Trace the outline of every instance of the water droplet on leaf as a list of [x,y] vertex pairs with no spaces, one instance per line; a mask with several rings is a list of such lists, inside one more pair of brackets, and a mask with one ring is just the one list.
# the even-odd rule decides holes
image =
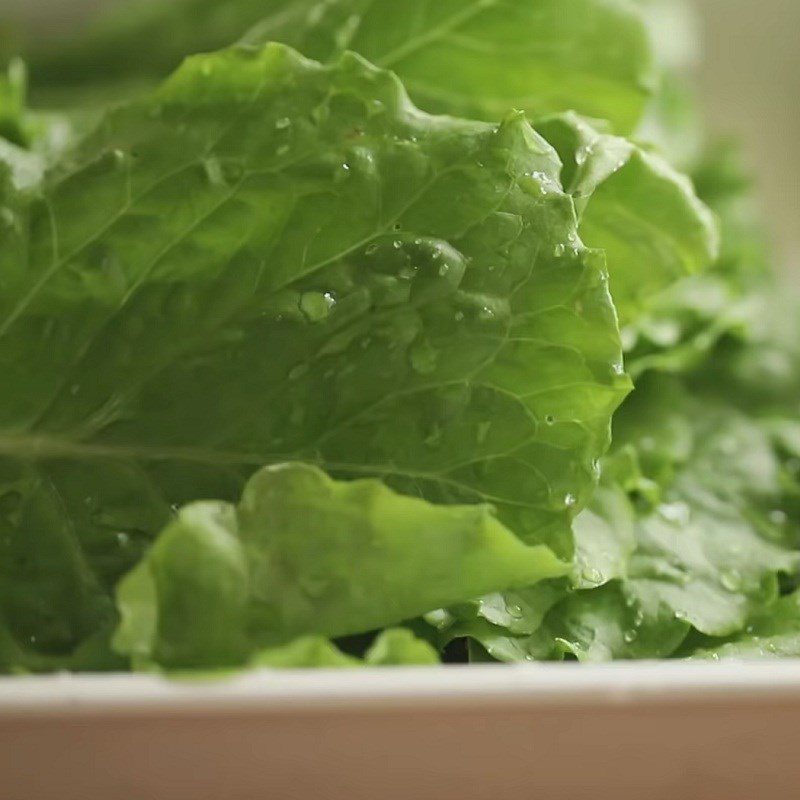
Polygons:
[[211,185],[217,187],[226,185],[226,183],[221,164],[216,157],[208,157],[203,162],[203,166],[207,179]]
[[658,509],[660,516],[668,522],[672,522],[685,527],[690,521],[691,511],[688,505],[682,502],[676,502],[661,504]]
[[587,582],[598,586],[603,580],[603,575],[598,569],[586,567],[581,573],[582,578]]
[[335,171],[334,176],[334,180],[336,183],[340,183],[349,177],[350,173],[350,165],[346,163],[342,163],[339,168]]
[[313,322],[319,322],[326,319],[331,309],[336,301],[332,292],[306,292],[301,295],[299,302],[300,309],[308,321]]
[[506,606],[508,612],[511,617],[519,620],[522,616],[522,608],[519,604],[511,603]]

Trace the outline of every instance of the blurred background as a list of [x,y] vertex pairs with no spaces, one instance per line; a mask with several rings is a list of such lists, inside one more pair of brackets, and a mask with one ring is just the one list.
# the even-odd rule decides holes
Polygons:
[[800,2],[796,0],[698,0],[706,60],[700,67],[701,89],[710,126],[717,131],[734,133],[742,138],[750,165],[754,169],[779,257],[796,272],[800,271],[800,149]]
[[[756,180],[777,255],[781,262],[800,274],[800,147],[800,0],[696,0],[699,17],[698,37],[705,57],[697,64],[700,91],[709,130],[738,137],[743,141],[747,160]],[[40,36],[56,37],[67,33],[97,10],[98,5],[124,4],[127,0],[0,0],[3,16],[13,16]]]

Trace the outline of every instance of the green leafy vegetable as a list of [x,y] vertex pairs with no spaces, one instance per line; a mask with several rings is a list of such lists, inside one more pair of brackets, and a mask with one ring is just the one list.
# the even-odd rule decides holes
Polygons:
[[414,99],[424,110],[495,121],[514,108],[521,108],[536,116],[572,109],[611,120],[619,131],[631,132],[643,111],[653,74],[646,30],[638,13],[628,3],[609,0],[441,0],[435,3],[413,0],[401,4],[385,0],[225,0],[213,4],[203,0],[186,0],[169,4],[158,2],[135,6],[126,15],[115,18],[64,52],[47,52],[34,61],[34,74],[52,82],[82,82],[123,76],[134,70],[160,76],[176,66],[184,55],[228,45],[252,25],[245,42],[283,41],[318,61],[336,60],[346,48],[359,53],[376,65],[396,71]]
[[780,295],[736,149],[704,141],[692,87],[697,45],[690,5],[680,0],[224,0],[133,3],[73,42],[29,48],[33,110],[26,99],[26,68],[16,57],[0,78],[0,440],[0,669],[7,672],[136,668],[168,671],[429,664],[455,659],[512,660],[796,655],[800,558],[800,342],[795,301]]
[[573,113],[540,121],[536,128],[557,150],[563,163],[562,183],[575,198],[580,220],[580,231],[583,242],[606,251],[611,277],[611,286],[616,306],[624,322],[639,312],[639,306],[680,277],[701,271],[715,260],[718,248],[718,237],[715,223],[709,210],[699,201],[689,180],[675,171],[661,158],[637,147],[624,139],[601,132]]
[[342,652],[329,640],[320,636],[305,636],[286,644],[266,649],[258,653],[249,660],[248,665],[252,667],[267,667],[281,669],[316,668],[350,668],[359,666],[363,663],[358,659]]
[[796,658],[800,656],[800,593],[796,592],[779,599],[749,620],[747,626],[735,636],[720,642],[707,641],[692,653],[692,658],[711,659],[742,659],[792,657]]
[[425,640],[417,637],[409,630],[402,628],[385,630],[376,639],[365,654],[365,663],[370,666],[403,665],[429,665],[439,663],[439,657],[434,648]]
[[[500,588],[531,585],[540,580],[564,574],[568,566],[558,561],[546,547],[527,547],[497,521],[486,506],[439,506],[396,494],[376,480],[336,482],[314,467],[296,464],[266,468],[249,480],[238,507],[215,503],[188,505],[161,535],[142,561],[122,582],[117,596],[123,619],[114,646],[138,663],[153,661],[168,667],[213,666],[241,663],[249,652],[302,635],[319,634],[333,637],[370,630]],[[380,640],[366,657],[368,662],[389,663],[410,646],[402,633]]]
[[[386,0],[330,3],[324,10],[284,22],[281,12],[262,21],[248,36],[248,40],[283,38],[314,57],[325,60],[345,48],[353,49],[380,66],[391,69],[401,77],[415,101],[428,111],[492,120],[500,117],[510,108],[522,108],[535,117],[571,109],[609,119],[620,131],[632,131],[642,112],[652,77],[646,32],[639,16],[625,3],[602,0],[445,0],[435,3],[417,0],[402,5]],[[614,35],[613,48],[607,37]]]
[[436,650],[424,640],[418,638],[409,630],[402,628],[391,628],[381,632],[366,652],[363,659],[347,655],[327,639],[319,636],[302,637],[287,644],[273,647],[259,652],[247,663],[252,667],[289,668],[308,668],[312,667],[339,668],[366,666],[434,665],[440,663]]
[[[693,166],[693,179],[699,196],[712,209],[721,226],[721,248],[713,269],[705,274],[684,278],[666,290],[647,299],[638,315],[623,327],[623,340],[626,352],[626,367],[634,377],[648,370],[690,372],[706,361],[726,338],[752,342],[763,337],[764,320],[780,319],[784,315],[770,312],[770,308],[781,303],[777,297],[762,225],[750,194],[750,181],[741,164],[741,156],[736,148],[723,142],[709,148]],[[791,317],[791,309],[783,312]]]
[[14,636],[51,653],[67,653],[113,614],[109,591],[170,517],[171,506],[204,497],[236,498],[244,478],[265,463],[301,458],[341,476],[378,475],[398,490],[445,503],[492,502],[503,522],[529,543],[546,543],[562,558],[572,557],[570,522],[592,491],[597,460],[607,445],[609,416],[628,389],[601,256],[580,245],[572,201],[560,188],[556,154],[517,114],[498,126],[423,115],[410,105],[395,78],[348,54],[335,66],[322,67],[277,44],[190,59],[157,93],[111,113],[95,133],[44,179],[33,202],[11,193],[19,208],[5,232],[17,249],[4,273],[0,333],[0,363],[12,391],[0,397],[0,448],[6,553],[0,569],[0,607]]
[[659,382],[654,382],[638,396],[620,420],[620,437],[630,437],[636,444],[646,472],[664,486],[660,504],[641,522],[638,549],[630,570],[637,579],[633,593],[650,592],[700,631],[720,636],[742,627],[754,608],[777,591],[775,573],[796,571],[798,562],[782,507],[786,501],[782,462],[767,432],[756,422],[714,398],[688,397]]
[[[517,626],[478,613],[497,627],[488,629],[462,615],[460,632],[476,637],[492,654],[504,660],[559,657],[568,652],[582,660],[668,656],[678,649],[690,628],[712,637],[728,636],[744,629],[752,617],[776,601],[779,574],[794,575],[800,563],[796,550],[797,530],[789,521],[794,496],[787,484],[783,458],[769,429],[716,399],[691,397],[678,383],[650,379],[633,394],[615,423],[615,441],[624,449],[604,461],[609,488],[597,494],[594,504],[577,519],[596,535],[592,543],[600,549],[603,539],[595,533],[604,526],[611,553],[630,555],[620,571],[597,569],[597,584],[615,581],[600,591],[578,583],[579,591],[562,593],[563,599],[529,611],[521,607]],[[632,472],[619,469],[633,451],[643,470],[637,479]],[[504,642],[502,627],[509,633],[533,634],[513,642]],[[590,556],[584,562],[602,566],[602,559]],[[631,547],[631,519],[636,546]],[[526,618],[533,622],[524,629]]]

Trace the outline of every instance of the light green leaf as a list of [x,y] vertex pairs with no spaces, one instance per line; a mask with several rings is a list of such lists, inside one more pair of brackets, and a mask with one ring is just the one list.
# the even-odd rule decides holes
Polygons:
[[[786,502],[781,460],[766,429],[720,399],[691,396],[668,382],[653,380],[640,388],[618,421],[617,433],[621,441],[628,441],[639,451],[645,471],[663,486],[663,495],[653,511],[640,515],[637,527],[637,551],[632,560],[625,589],[627,595],[650,607],[656,600],[703,633],[722,637],[742,628],[753,612],[775,595],[777,573],[793,573],[799,564],[783,509]],[[683,425],[685,449],[674,447]]]
[[409,630],[404,628],[394,628],[381,632],[367,651],[365,655],[365,663],[370,666],[411,665],[433,665],[441,662],[435,649],[425,640],[417,637]]
[[750,294],[744,295],[716,270],[708,274],[685,278],[652,299],[638,317],[622,329],[623,342],[626,350],[626,366],[631,375],[637,378],[645,372],[691,373],[702,365],[726,337],[746,339],[750,337],[754,316],[762,312],[763,304],[759,298]]
[[381,632],[366,652],[363,659],[345,654],[333,643],[324,637],[312,635],[301,637],[288,643],[260,651],[247,662],[249,667],[266,667],[284,669],[313,668],[348,668],[366,666],[435,665],[440,663],[438,655],[431,645],[415,636],[410,630],[403,628],[390,628]]
[[[567,584],[563,579],[558,581],[544,581],[535,585],[512,591],[506,591],[489,594],[472,603],[452,610],[446,618],[449,622],[451,614],[463,621],[471,620],[475,616],[494,625],[499,626],[516,635],[531,634],[538,630],[547,611],[564,596]],[[433,624],[437,627],[441,627],[441,619],[432,617]]]
[[[579,591],[570,595],[550,613],[544,625],[530,643],[523,644],[540,658],[546,657],[559,659],[568,654],[583,662],[600,662],[615,659],[659,658],[670,656],[685,638],[690,625],[675,616],[670,607],[654,598],[633,599],[615,582],[594,590]],[[547,645],[551,651],[545,656]]]
[[557,150],[563,163],[562,182],[575,198],[579,214],[581,236],[584,242],[606,251],[614,300],[623,322],[634,319],[643,304],[681,277],[702,271],[715,260],[719,247],[719,236],[712,214],[697,197],[689,180],[677,172],[658,156],[637,147],[629,141],[603,132],[575,114],[567,114],[537,122],[537,129]]
[[800,657],[800,593],[795,592],[777,600],[752,618],[744,630],[724,641],[708,640],[691,654],[691,658],[716,660],[725,659],[757,659],[786,657],[795,658]]
[[587,589],[596,587],[627,575],[629,561],[636,547],[636,513],[632,507],[626,490],[628,486],[622,477],[614,474],[609,460],[602,480],[589,506],[575,519],[573,526],[576,543],[576,549],[572,584],[577,588]]
[[562,592],[560,602],[550,608],[535,630],[526,635],[511,635],[508,628],[474,615],[441,617],[432,621],[439,630],[440,641],[444,643],[463,636],[478,642],[492,659],[504,662],[522,662],[574,658],[583,662],[599,662],[615,659],[668,657],[678,648],[689,630],[687,623],[676,618],[668,607],[657,605],[644,609],[626,598],[619,583],[613,582],[596,589]]
[[316,668],[349,668],[361,666],[363,662],[357,658],[342,653],[334,644],[324,637],[311,635],[298,638],[286,644],[265,649],[259,652],[249,660],[248,666],[252,668],[266,667],[281,669]]
[[[635,319],[629,320],[622,331],[627,368],[634,378],[648,370],[688,373],[696,369],[713,353],[715,362],[727,338],[749,344],[746,358],[757,358],[765,365],[785,359],[791,337],[763,330],[793,317],[794,292],[789,299],[778,297],[766,243],[767,237],[751,189],[752,179],[743,166],[741,152],[729,142],[715,140],[692,165],[692,176],[698,195],[711,209],[719,221],[721,236],[720,256],[708,273],[684,278],[649,300]],[[773,343],[769,353],[759,353],[758,341],[765,339],[779,340],[784,355],[777,354]]]
[[[487,506],[437,506],[395,493],[374,479],[336,483],[315,467],[297,464],[265,468],[247,482],[239,507],[207,502],[187,506],[160,536],[141,562],[121,583],[117,598],[123,617],[114,645],[136,663],[152,661],[168,667],[217,666],[239,663],[253,650],[313,633],[333,637],[373,630],[500,588],[525,586],[565,573],[568,568],[545,547],[524,545],[496,520]],[[410,631],[380,638],[367,654],[367,663],[391,663],[399,658],[396,652],[411,650]]]

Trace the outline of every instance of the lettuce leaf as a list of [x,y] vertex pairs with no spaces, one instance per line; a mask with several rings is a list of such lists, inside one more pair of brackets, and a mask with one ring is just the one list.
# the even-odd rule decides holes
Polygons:
[[721,641],[706,640],[692,651],[691,658],[716,660],[727,659],[754,659],[792,657],[800,657],[800,592],[794,592],[777,600],[752,617],[745,628],[735,636]]
[[[313,57],[324,60],[348,47],[379,65],[397,72],[417,104],[429,111],[490,120],[498,119],[510,108],[522,108],[533,118],[572,109],[608,120],[619,132],[630,132],[637,125],[652,85],[652,64],[647,33],[640,17],[628,3],[601,0],[514,0],[505,3],[492,0],[443,0],[433,4],[420,0],[399,4],[387,0],[329,3],[319,14],[297,15],[286,25],[280,13],[266,18],[244,38],[248,41],[287,37],[287,41]],[[614,36],[615,47],[610,47],[608,36]]]
[[[691,629],[711,637],[733,636],[773,606],[779,594],[778,575],[795,575],[799,567],[796,489],[788,481],[785,458],[770,428],[714,397],[695,396],[678,382],[651,376],[629,399],[615,421],[616,454],[603,460],[607,482],[617,488],[617,506],[603,506],[603,493],[580,517],[600,518],[612,534],[618,533],[618,552],[630,547],[630,533],[624,533],[633,517],[635,543],[620,575],[598,570],[597,580],[607,585],[593,590],[585,584],[570,593],[565,586],[560,599],[522,616],[533,621],[528,630],[479,614],[494,625],[490,628],[464,615],[456,622],[446,619],[445,634],[474,636],[493,656],[505,660],[560,658],[568,654],[587,661],[621,658],[664,657],[675,653]],[[634,452],[641,474],[620,470],[619,460],[628,460]],[[504,642],[503,637],[523,631],[529,635]]]
[[436,664],[440,662],[437,652],[426,640],[414,635],[411,631],[405,628],[391,628],[383,631],[377,636],[364,655],[364,661],[367,666],[427,665]]
[[629,3],[616,0],[441,0],[435,3],[413,0],[400,4],[384,0],[224,0],[185,0],[168,4],[157,2],[135,4],[69,47],[57,52],[33,53],[34,73],[44,84],[89,83],[132,75],[160,76],[177,66],[183,56],[232,44],[252,25],[245,42],[283,41],[318,61],[336,60],[345,49],[355,51],[377,65],[397,72],[416,103],[428,111],[497,121],[512,108],[521,108],[536,116],[573,109],[610,120],[618,131],[631,132],[642,114],[653,79],[653,68],[647,32],[640,16]]
[[[526,547],[494,518],[487,506],[435,506],[421,500],[395,494],[376,479],[336,482],[314,467],[297,463],[266,468],[249,479],[238,506],[207,502],[186,506],[162,533],[137,567],[121,583],[117,594],[122,621],[113,643],[136,664],[155,662],[171,668],[238,664],[258,649],[311,634],[335,637],[378,629],[414,617],[439,606],[459,602],[498,588],[524,586],[566,573],[570,565],[558,561],[545,546]],[[392,662],[395,649],[408,649],[402,633],[379,641],[366,659],[381,663]]]
[[252,668],[267,667],[277,669],[325,668],[350,668],[363,665],[359,659],[341,652],[330,640],[320,636],[304,636],[286,644],[264,649],[249,659],[248,666]]
[[784,463],[768,431],[756,420],[715,397],[693,396],[663,381],[651,381],[620,420],[620,438],[630,437],[640,453],[644,470],[664,487],[660,504],[641,524],[637,554],[632,561],[631,572],[637,579],[632,592],[651,592],[695,628],[710,635],[725,635],[744,626],[752,611],[777,593],[777,573],[793,573],[799,565],[791,526],[787,525]]
[[751,191],[752,180],[743,166],[739,150],[729,142],[714,142],[692,165],[692,179],[699,197],[713,212],[719,223],[721,242],[719,254],[711,269],[700,275],[683,278],[666,290],[645,299],[637,316],[626,321],[622,331],[627,368],[634,378],[648,370],[689,373],[697,369],[729,339],[744,343],[764,339],[764,321],[783,317],[770,309],[789,305],[778,297],[775,276],[771,267],[764,225],[755,207]]
[[377,476],[399,491],[444,503],[493,503],[501,521],[530,544],[546,543],[563,559],[573,555],[570,522],[591,495],[599,458],[608,445],[610,416],[628,390],[602,256],[581,246],[572,199],[559,186],[560,163],[551,147],[517,114],[496,125],[427,116],[412,107],[395,78],[351,54],[329,67],[307,60],[282,45],[191,58],[167,83],[150,96],[116,110],[29,195],[8,184],[16,222],[3,228],[4,290],[0,299],[0,362],[9,390],[0,397],[0,505],[3,510],[0,612],[15,639],[45,654],[66,655],[113,617],[110,591],[182,503],[202,498],[235,499],[245,479],[261,465],[295,459],[317,464],[339,477]]
[[719,248],[719,233],[711,211],[698,199],[690,180],[674,170],[664,159],[621,138],[604,132],[573,112],[539,121],[536,128],[556,149],[563,163],[562,182],[575,199],[579,215],[581,238],[590,246],[604,250],[608,261],[614,302],[623,323],[637,318],[646,304],[681,277],[702,272],[717,259]]
[[[467,636],[471,658],[506,660],[748,656],[795,652],[797,586],[800,506],[800,354],[794,308],[776,296],[760,229],[735,151],[702,143],[689,77],[695,56],[691,14],[680,0],[449,0],[393,4],[385,0],[183,0],[135,5],[72,47],[32,53],[36,95],[71,107],[68,116],[29,112],[20,62],[0,82],[0,367],[11,390],[0,396],[0,669],[9,670],[156,668],[433,663],[431,648],[405,629],[384,631],[363,659],[344,654],[329,637],[358,633],[359,651],[377,626],[405,624],[442,645]],[[96,118],[95,106],[136,94],[140,98],[106,116],[94,133],[65,155],[76,131]],[[187,53],[227,45],[248,30],[241,47],[189,60],[161,89],[141,93]],[[612,452],[606,456],[610,416],[630,387],[622,371],[618,317],[627,367],[638,388],[616,417]],[[485,119],[489,125],[426,115],[410,105],[396,79],[379,68],[395,70],[424,110]],[[108,642],[121,608],[123,616],[115,655]],[[368,531],[380,548],[359,546],[354,531]],[[652,151],[655,142],[697,187]],[[419,548],[437,534],[448,546]]]
[[[314,668],[335,669],[361,667],[411,666],[437,665],[441,663],[436,649],[426,640],[418,637],[408,628],[386,628],[375,637],[362,656],[350,655],[329,639],[319,635],[308,635],[299,637],[287,643],[259,650],[247,660],[246,669],[305,669]],[[138,665],[147,672],[156,672],[176,678],[224,678],[236,671],[230,667],[208,667],[200,671],[195,668],[185,669],[164,669],[155,663],[148,661]],[[128,663],[120,656],[116,656],[123,665]]]
[[261,650],[247,662],[249,667],[290,668],[348,668],[364,666],[413,666],[435,665],[441,663],[436,650],[426,641],[415,636],[410,630],[403,628],[389,628],[379,633],[362,658],[347,655],[329,640],[319,636],[304,636],[287,644]]

